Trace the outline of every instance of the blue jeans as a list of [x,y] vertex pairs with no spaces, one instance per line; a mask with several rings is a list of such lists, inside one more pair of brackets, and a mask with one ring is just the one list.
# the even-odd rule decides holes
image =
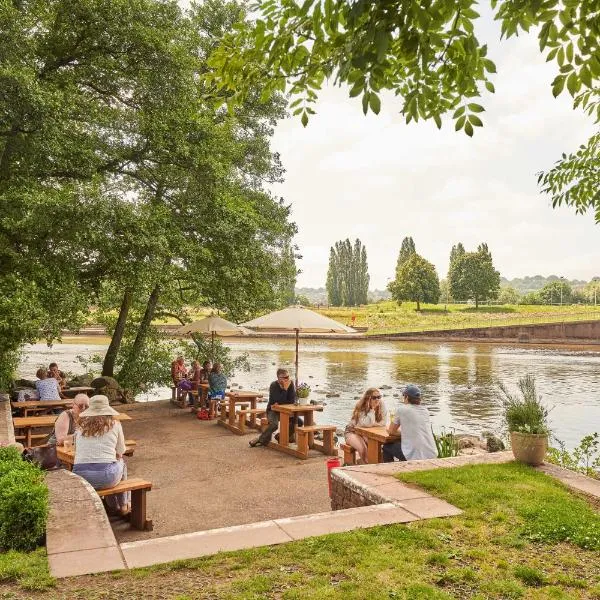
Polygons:
[[[87,463],[75,464],[72,471],[89,482],[95,490],[100,490],[112,487],[116,485],[122,480],[127,480],[127,468],[123,459],[110,463]],[[130,504],[130,492],[111,495],[106,497],[106,504],[112,509],[117,510],[129,504]]]
[[407,460],[403,454],[400,441],[396,442],[388,443],[382,445],[383,462],[394,462],[395,457],[400,461],[405,461]]

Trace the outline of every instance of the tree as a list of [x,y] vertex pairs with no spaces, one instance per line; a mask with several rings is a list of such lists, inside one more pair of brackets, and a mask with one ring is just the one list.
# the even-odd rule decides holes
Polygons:
[[402,242],[397,261],[396,269],[402,266],[412,255],[416,253],[415,245],[412,237],[405,237]]
[[508,286],[501,288],[499,293],[498,300],[499,303],[505,305],[515,305],[519,303],[521,297],[518,291],[512,287]]
[[369,282],[368,266],[366,249],[357,238],[353,245],[349,239],[336,242],[334,246],[330,248],[330,255],[326,286],[329,304],[336,306],[353,306],[366,303],[367,299]]
[[[211,58],[219,73],[212,73],[211,84],[217,88],[228,90],[230,102],[240,101],[250,86],[260,82],[266,96],[274,90],[291,93],[290,109],[307,124],[320,90],[326,80],[348,87],[350,97],[360,98],[363,112],[380,113],[382,91],[391,90],[400,103],[400,111],[408,122],[432,118],[440,129],[443,117],[450,115],[456,129],[472,136],[475,128],[483,125],[482,116],[484,108],[476,99],[486,90],[492,94],[496,90],[489,76],[496,72],[496,65],[488,56],[487,46],[475,36],[475,23],[479,17],[474,0],[427,2],[412,0],[392,0],[385,2],[334,0],[307,0],[301,3],[278,0],[258,0],[251,26],[236,31]],[[541,52],[557,65],[557,74],[550,85],[555,98],[566,89],[575,104],[600,122],[600,68],[597,0],[518,2],[514,0],[489,0],[495,19],[500,21],[504,39],[532,30],[537,35]],[[553,169],[538,176],[542,190],[552,196],[553,205],[568,204],[580,212],[592,208],[600,222],[600,199],[597,168],[600,158],[600,133],[596,133],[575,153],[563,156]]]
[[210,0],[183,14],[176,3],[153,0],[74,3],[70,0],[0,4],[3,47],[0,56],[2,89],[10,92],[0,94],[0,205],[4,217],[0,225],[0,330],[0,366],[13,365],[18,346],[43,334],[52,340],[65,327],[76,328],[93,302],[113,334],[102,369],[134,389],[160,381],[167,369],[170,347],[152,323],[165,315],[188,321],[187,310],[202,305],[222,310],[237,321],[278,303],[284,277],[291,276],[289,249],[296,228],[289,220],[290,208],[267,192],[264,186],[281,178],[281,164],[268,145],[275,121],[284,115],[283,99],[272,95],[260,102],[256,91],[230,113],[215,110],[198,75],[209,70],[205,61],[224,33],[242,16],[239,5]]
[[453,245],[451,250],[449,262],[450,266],[450,270],[456,260],[465,253],[465,249],[462,243],[460,241],[457,245]]
[[473,299],[477,309],[480,303],[478,302],[496,297],[500,286],[500,274],[494,268],[491,254],[486,243],[481,243],[476,252],[467,252],[456,256],[451,266],[448,279],[451,293],[453,298],[458,300]]
[[397,271],[395,280],[391,282],[388,286],[393,298],[400,304],[404,301],[412,301],[417,303],[416,311],[419,311],[421,302],[432,303],[437,303],[440,296],[440,287],[439,280],[434,265],[416,253],[412,253],[407,260],[400,265]]
[[546,284],[543,288],[537,292],[541,304],[571,304],[573,300],[573,290],[567,281],[559,280]]

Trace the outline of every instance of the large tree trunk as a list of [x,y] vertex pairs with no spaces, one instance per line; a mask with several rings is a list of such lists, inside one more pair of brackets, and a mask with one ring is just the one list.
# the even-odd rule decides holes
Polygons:
[[479,305],[479,303],[478,305],[479,301],[478,296],[475,296],[475,307],[477,311]]
[[416,311],[420,312],[420,301],[417,297],[416,303],[417,303]]
[[127,288],[124,293],[117,322],[112,337],[109,347],[105,355],[102,370],[102,376],[114,377],[114,368],[124,333],[128,314],[132,303],[133,293],[132,289]]
[[131,351],[125,364],[122,370],[126,371],[130,366],[136,362],[142,352],[145,340],[155,314],[160,292],[160,288],[159,284],[156,284],[150,295],[142,321],[140,323]]

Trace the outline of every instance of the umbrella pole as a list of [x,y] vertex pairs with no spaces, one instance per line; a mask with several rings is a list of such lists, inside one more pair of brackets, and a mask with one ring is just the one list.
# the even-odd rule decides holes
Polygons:
[[295,345],[295,386],[297,392],[298,386],[298,364],[299,342],[299,328],[294,331],[296,332]]
[[211,333],[211,362],[214,362],[214,345],[215,333],[213,330]]

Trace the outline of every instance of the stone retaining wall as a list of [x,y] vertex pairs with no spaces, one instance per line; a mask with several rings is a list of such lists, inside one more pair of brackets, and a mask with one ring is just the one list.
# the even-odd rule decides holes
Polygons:
[[5,399],[0,396],[0,442],[5,443],[14,443],[15,439],[10,402],[8,398]]

